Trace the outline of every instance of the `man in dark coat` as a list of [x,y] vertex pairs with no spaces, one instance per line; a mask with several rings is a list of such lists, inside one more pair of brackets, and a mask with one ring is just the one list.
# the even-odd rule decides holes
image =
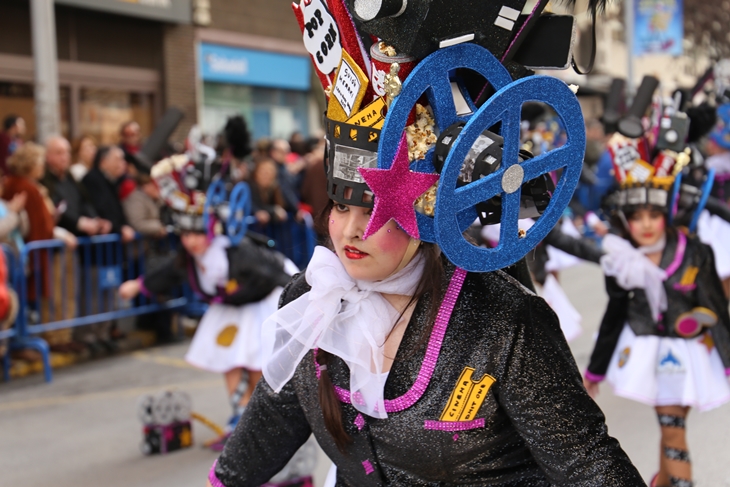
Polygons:
[[48,189],[50,197],[60,213],[59,226],[71,232],[77,236],[90,236],[109,233],[113,229],[109,220],[101,219],[87,197],[85,189],[78,184],[68,172],[71,159],[71,150],[69,142],[61,136],[53,136],[46,142],[46,171],[41,183]]
[[123,243],[134,239],[135,232],[127,223],[123,208],[118,192],[118,183],[126,173],[127,167],[123,152],[119,147],[101,147],[96,154],[93,167],[82,181],[92,204],[99,216],[111,222],[112,232],[121,234]]

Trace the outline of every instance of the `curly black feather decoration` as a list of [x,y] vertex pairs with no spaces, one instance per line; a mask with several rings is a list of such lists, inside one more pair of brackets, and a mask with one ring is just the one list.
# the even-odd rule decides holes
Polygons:
[[701,138],[709,133],[714,127],[717,121],[716,108],[706,103],[701,104],[687,109],[686,113],[690,120],[690,125],[688,137],[688,142],[692,143],[697,141]]
[[249,155],[252,151],[251,146],[251,136],[248,130],[246,121],[242,116],[238,115],[229,118],[224,129],[225,138],[229,148],[234,157],[238,159],[242,159]]

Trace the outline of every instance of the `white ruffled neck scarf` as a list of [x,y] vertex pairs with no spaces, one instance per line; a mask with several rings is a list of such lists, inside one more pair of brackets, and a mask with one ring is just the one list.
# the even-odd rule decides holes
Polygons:
[[663,283],[667,276],[666,272],[649,259],[646,255],[663,251],[666,244],[666,235],[653,245],[635,248],[630,242],[616,235],[608,234],[603,239],[602,247],[606,254],[600,260],[603,271],[607,276],[615,277],[618,284],[624,289],[628,290],[640,288],[645,291],[651,310],[652,316],[655,321],[659,318],[660,314],[667,309],[667,298]]
[[405,268],[382,281],[362,281],[351,278],[335,253],[325,247],[316,247],[306,271],[306,279],[312,289],[277,311],[264,322],[262,332],[263,376],[276,393],[291,379],[298,365],[309,350],[319,348],[340,357],[350,369],[350,393],[353,406],[361,412],[375,418],[387,418],[384,403],[384,388],[387,375],[383,374],[384,344],[395,324],[399,314],[381,294],[414,295],[423,273],[425,261],[421,253],[417,254]]

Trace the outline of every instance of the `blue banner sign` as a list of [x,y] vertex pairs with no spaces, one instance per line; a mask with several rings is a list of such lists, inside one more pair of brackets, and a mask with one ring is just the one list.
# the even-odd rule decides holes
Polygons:
[[204,43],[199,45],[199,70],[201,78],[206,81],[306,91],[310,89],[311,78],[310,71],[310,62],[309,57],[252,50]]
[[656,54],[665,54],[675,56],[683,55],[683,0],[634,0],[635,10],[635,30],[633,52],[637,56]]

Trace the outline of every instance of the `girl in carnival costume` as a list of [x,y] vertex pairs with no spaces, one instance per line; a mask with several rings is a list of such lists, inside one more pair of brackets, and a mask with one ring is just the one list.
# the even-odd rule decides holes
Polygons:
[[[168,256],[138,279],[126,282],[119,288],[122,299],[131,299],[140,294],[151,297],[167,294],[186,281],[208,307],[200,322],[186,357],[187,361],[199,368],[223,374],[233,410],[229,425],[234,427],[249,400],[253,387],[261,377],[260,335],[262,321],[276,310],[280,293],[291,277],[298,269],[293,263],[261,242],[248,236],[237,242],[223,234],[215,235],[216,215],[224,225],[231,211],[226,203],[212,207],[208,227],[205,223],[204,214],[206,195],[197,188],[204,179],[200,164],[196,165],[186,154],[159,161],[152,169],[152,176],[160,188],[163,199],[171,209],[175,228],[180,237],[181,249]],[[228,434],[212,443],[213,449],[221,450]]]
[[[519,244],[516,222],[502,224],[501,245],[495,249],[452,248],[466,243],[461,234],[475,218],[471,211],[452,233],[432,224],[443,214],[455,219],[459,209],[450,206],[446,175],[463,188],[501,180],[500,195],[517,194],[502,206],[482,192],[477,196],[490,201],[490,216],[520,213],[518,206],[544,214],[524,238],[552,229],[577,182],[584,144],[583,125],[575,95],[560,81],[544,77],[545,91],[565,101],[560,117],[575,116],[568,128],[568,143],[558,151],[567,166],[553,194],[543,174],[527,181],[519,175],[524,166],[517,159],[519,136],[504,139],[505,159],[493,133],[473,149],[476,166],[462,165],[474,124],[458,125],[454,100],[438,98],[456,96],[479,117],[484,112],[476,108],[460,79],[452,78],[455,91],[433,90],[428,93],[429,107],[414,106],[422,93],[418,83],[434,72],[446,76],[460,65],[479,71],[511,94],[527,85],[514,81],[496,58],[506,53],[513,35],[494,26],[500,13],[519,14],[525,2],[513,1],[508,8],[486,2],[465,2],[456,9],[450,0],[415,2],[356,2],[352,12],[343,1],[304,0],[294,5],[307,45],[329,97],[326,121],[328,193],[332,201],[323,214],[331,245],[317,248],[305,273],[295,277],[282,294],[281,307],[263,326],[264,380],[259,383],[242,418],[208,477],[211,487],[259,486],[281,468],[311,433],[336,467],[328,481],[337,486],[426,485],[541,486],[636,486],[645,485],[616,440],[608,435],[603,415],[587,394],[555,315],[543,300],[498,268],[519,261],[530,248]],[[381,78],[350,15],[357,15],[361,27],[384,41],[372,46],[403,61],[390,74],[413,72],[403,83]],[[429,47],[422,39],[444,26],[438,36],[454,37],[464,29],[474,29],[478,43]],[[455,154],[435,172],[434,145],[450,145]],[[464,129],[461,136],[439,141],[436,136]],[[516,78],[527,74],[524,67],[512,65]],[[495,265],[478,259],[508,256]],[[409,27],[386,26],[392,17]],[[550,193],[555,195],[552,209],[546,209]],[[528,99],[542,99],[539,93],[531,92]],[[413,69],[414,58],[427,56]],[[380,94],[385,85],[394,91]],[[513,100],[518,107],[526,97]]]
[[[709,135],[705,148],[707,158],[703,161],[706,169],[715,171],[715,179],[712,195],[726,204],[730,204],[730,103],[724,103],[717,108],[718,124]],[[730,250],[727,244],[730,233],[730,223],[716,215],[712,215],[706,211],[701,216],[698,227],[699,235],[703,242],[711,246],[715,254],[717,271],[722,281],[725,295],[730,297]]]
[[[609,301],[584,380],[588,392],[595,398],[601,381],[607,379],[617,394],[655,407],[661,431],[659,473],[652,478],[651,486],[689,487],[693,485],[690,459],[685,432],[686,419],[691,406],[706,411],[730,400],[730,389],[726,375],[730,373],[730,319],[727,300],[717,273],[712,249],[701,242],[693,233],[704,204],[684,209],[682,192],[687,190],[677,180],[690,157],[658,146],[650,151],[648,140],[642,136],[632,139],[616,133],[609,143],[613,157],[614,173],[620,186],[607,200],[614,227],[621,231],[621,236],[610,234],[604,237],[601,264],[604,270]],[[647,162],[651,153],[657,154],[652,165]],[[701,190],[710,191],[705,183]]]

